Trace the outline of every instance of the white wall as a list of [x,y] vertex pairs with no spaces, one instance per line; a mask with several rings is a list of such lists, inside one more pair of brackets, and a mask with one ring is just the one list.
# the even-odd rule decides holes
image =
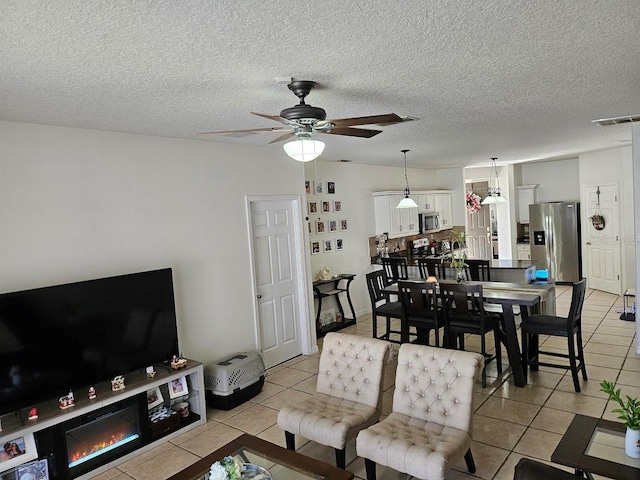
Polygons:
[[537,202],[541,203],[557,201],[579,201],[581,193],[580,184],[580,164],[578,158],[574,159],[561,160],[546,162],[539,162],[525,163],[521,164],[521,177],[522,185],[536,184],[540,185],[537,192]]
[[255,349],[253,298],[245,196],[250,195],[299,195],[304,201],[304,170],[302,165],[284,156],[280,147],[253,147],[6,122],[0,123],[0,292],[5,292],[173,266],[181,353],[207,363],[233,352]]

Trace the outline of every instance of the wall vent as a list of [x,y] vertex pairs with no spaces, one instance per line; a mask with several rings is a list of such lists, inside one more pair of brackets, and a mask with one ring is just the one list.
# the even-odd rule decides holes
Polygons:
[[606,126],[620,124],[636,122],[640,122],[640,114],[634,114],[636,115],[631,115],[609,118],[605,118],[596,120],[592,120],[592,123],[597,124],[601,126]]

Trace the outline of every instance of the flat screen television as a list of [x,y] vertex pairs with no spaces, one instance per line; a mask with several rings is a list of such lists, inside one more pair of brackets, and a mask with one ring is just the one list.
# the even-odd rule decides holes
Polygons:
[[9,293],[0,294],[0,415],[26,408],[48,400],[55,400],[75,389],[82,388],[152,365],[168,362],[174,354],[179,354],[172,270],[167,268]]

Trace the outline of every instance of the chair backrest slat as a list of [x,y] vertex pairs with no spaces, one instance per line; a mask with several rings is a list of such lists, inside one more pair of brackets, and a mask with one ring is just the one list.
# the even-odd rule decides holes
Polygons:
[[421,278],[427,278],[431,276],[441,280],[446,279],[445,275],[444,266],[441,259],[429,258],[419,258],[416,262],[419,268]]
[[400,280],[404,280],[408,279],[408,266],[406,257],[385,257],[381,259],[381,260],[389,282],[396,282]]
[[576,329],[580,327],[582,310],[586,294],[586,279],[582,278],[580,281],[573,284],[572,297],[571,303],[567,320],[567,327],[568,331],[571,329]]

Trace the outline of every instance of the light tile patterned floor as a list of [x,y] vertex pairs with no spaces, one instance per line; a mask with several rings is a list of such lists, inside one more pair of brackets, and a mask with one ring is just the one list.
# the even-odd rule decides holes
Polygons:
[[[575,393],[570,374],[562,370],[542,368],[539,372],[530,372],[528,385],[524,388],[514,387],[509,370],[499,377],[493,361],[488,368],[488,385],[484,389],[478,382],[474,395],[475,412],[472,450],[477,468],[475,475],[468,474],[464,461],[457,462],[447,479],[480,478],[490,480],[512,480],[515,465],[523,455],[550,463],[550,456],[575,413],[616,420],[606,396],[599,389],[599,382],[604,379],[615,381],[624,394],[640,396],[640,355],[636,353],[635,323],[619,320],[622,297],[588,289],[583,311],[583,336],[589,381],[582,383],[582,393]],[[261,393],[246,403],[229,411],[208,409],[208,423],[95,477],[101,480],[110,479],[162,480],[218,448],[245,431],[284,446],[284,434],[276,425],[277,412],[282,405],[296,403],[308,397],[315,389],[318,355],[298,357],[269,370]],[[298,451],[330,463],[335,462],[333,449],[296,437]],[[355,456],[355,440],[347,445],[347,469],[355,473],[357,479],[365,479],[364,462]],[[567,315],[571,296],[570,286],[556,286],[558,314]],[[347,328],[342,332],[371,337],[371,316],[361,316],[357,325]],[[383,404],[383,417],[391,411],[394,375],[391,371],[386,377]],[[378,466],[378,480],[386,480],[406,477]],[[563,350],[565,345],[557,339],[547,339],[545,348]],[[466,343],[466,349],[478,349],[478,345],[470,338]],[[502,363],[509,365],[505,357]]]

